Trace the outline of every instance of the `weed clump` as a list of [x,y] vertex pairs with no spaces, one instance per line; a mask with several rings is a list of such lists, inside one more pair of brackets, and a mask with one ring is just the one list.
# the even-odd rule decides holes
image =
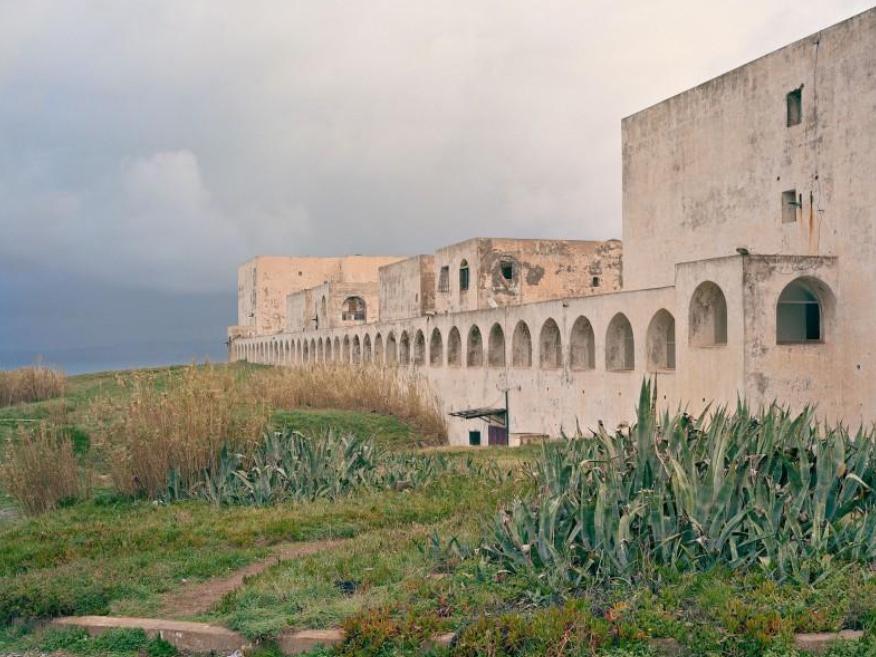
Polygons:
[[252,396],[245,385],[241,385],[233,371],[211,366],[199,367],[191,366],[161,387],[148,375],[134,376],[131,385],[131,393],[118,407],[109,410],[111,419],[101,430],[101,438],[111,452],[110,463],[113,483],[119,492],[156,498],[166,495],[168,486],[186,489],[195,483],[203,471],[215,468],[223,448],[246,453],[253,447],[266,427],[270,413],[266,404]]
[[10,406],[14,404],[36,402],[58,397],[64,394],[66,382],[65,375],[60,370],[38,365],[7,371],[0,371],[0,407]]
[[85,498],[89,494],[90,488],[88,475],[80,465],[77,455],[83,448],[84,439],[67,427],[60,427],[41,422],[36,428],[21,428],[7,445],[4,460],[0,467],[0,478],[6,491],[20,504],[27,513],[36,514],[54,509],[63,503]]

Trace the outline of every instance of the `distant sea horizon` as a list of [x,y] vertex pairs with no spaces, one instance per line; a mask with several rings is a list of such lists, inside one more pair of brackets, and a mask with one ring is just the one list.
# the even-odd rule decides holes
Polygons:
[[44,365],[60,369],[69,375],[185,364],[209,362],[225,362],[227,358],[226,346],[219,340],[209,339],[182,341],[158,341],[82,347],[35,349],[0,349],[0,370],[8,370],[40,363]]

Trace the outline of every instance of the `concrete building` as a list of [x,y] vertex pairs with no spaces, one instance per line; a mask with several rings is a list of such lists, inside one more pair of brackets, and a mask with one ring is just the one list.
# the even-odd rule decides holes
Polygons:
[[[357,363],[371,358],[417,374],[431,385],[450,417],[451,442],[503,442],[527,434],[555,434],[631,420],[642,378],[655,377],[661,402],[697,413],[708,404],[735,404],[739,396],[755,406],[776,400],[795,409],[814,403],[823,418],[855,425],[876,418],[876,346],[869,333],[876,317],[876,46],[876,9],[872,9],[624,119],[623,120],[623,255],[618,241],[606,243],[475,239],[438,250],[432,259],[416,259],[381,269],[378,279],[380,314],[365,324],[268,335],[262,331],[232,339],[230,358],[289,364],[311,362],[320,345],[332,344],[331,360]],[[433,308],[423,296],[431,288],[430,269],[435,281]],[[242,271],[241,290],[248,294],[251,274]],[[271,316],[254,325],[279,326]],[[269,302],[254,312],[275,312]],[[491,427],[483,441],[484,419]],[[257,306],[244,297],[244,308]]]

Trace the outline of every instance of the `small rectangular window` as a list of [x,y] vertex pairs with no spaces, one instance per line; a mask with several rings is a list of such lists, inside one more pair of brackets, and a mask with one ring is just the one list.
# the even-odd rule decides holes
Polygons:
[[469,431],[469,445],[474,446],[481,446],[481,431]]
[[783,223],[795,223],[797,220],[797,209],[801,204],[798,200],[798,196],[795,189],[782,192],[782,198],[781,196],[782,206],[782,212],[781,214]]
[[787,125],[788,127],[800,124],[802,120],[802,88],[798,88],[788,93],[786,97],[787,109]]
[[600,285],[600,278],[597,276],[593,276],[591,280],[591,287],[599,287]]
[[459,273],[459,283],[460,291],[465,291],[469,289],[469,270],[467,266],[460,268]]
[[449,266],[442,266],[440,270],[438,288],[439,292],[449,292]]

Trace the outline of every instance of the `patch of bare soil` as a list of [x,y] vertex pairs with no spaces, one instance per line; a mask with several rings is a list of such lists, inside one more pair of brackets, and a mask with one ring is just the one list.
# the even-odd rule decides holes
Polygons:
[[201,582],[185,584],[182,588],[167,594],[163,598],[159,616],[163,618],[179,618],[199,615],[207,612],[227,594],[241,587],[247,578],[254,576],[279,563],[333,548],[344,542],[340,540],[324,540],[318,541],[282,544],[275,546],[270,556],[263,560],[251,564],[226,577],[216,578]]

